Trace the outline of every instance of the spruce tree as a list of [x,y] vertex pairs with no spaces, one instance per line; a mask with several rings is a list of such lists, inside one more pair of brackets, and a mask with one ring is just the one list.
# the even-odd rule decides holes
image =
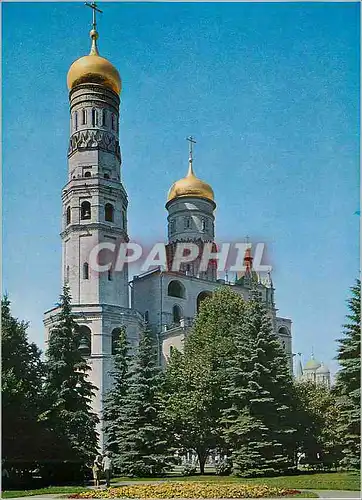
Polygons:
[[57,459],[72,464],[67,473],[80,473],[86,465],[92,464],[97,448],[97,440],[96,425],[99,419],[92,411],[91,404],[95,389],[96,389],[88,379],[89,367],[79,348],[82,339],[80,331],[73,317],[71,309],[71,299],[68,286],[64,286],[60,301],[60,312],[55,326],[50,333],[46,355],[46,370],[45,393],[48,405],[48,409],[43,413],[42,417],[46,422],[49,429],[54,433],[58,450]]
[[122,420],[121,409],[123,406],[129,383],[129,367],[130,363],[129,346],[124,327],[122,329],[116,343],[113,361],[113,366],[109,374],[112,378],[112,386],[106,395],[104,401],[104,409],[103,414],[104,426],[104,430],[106,438],[106,448],[111,451],[114,458],[119,455],[119,451],[117,437],[118,429],[123,425]]
[[119,453],[114,459],[115,466],[119,468],[122,474],[130,476],[144,476],[149,477],[161,475],[172,466],[173,459],[164,425],[162,419],[162,406],[159,394],[162,381],[162,373],[157,364],[156,350],[150,332],[146,331],[141,336],[138,348],[131,367],[129,384],[127,393],[120,405],[120,414],[117,436],[117,444]]
[[347,316],[348,321],[344,326],[344,337],[338,340],[339,345],[337,359],[342,369],[337,373],[335,391],[339,398],[341,417],[339,429],[340,434],[343,436],[344,442],[342,466],[352,469],[360,469],[361,437],[360,428],[361,424],[361,420],[360,416],[361,406],[360,394],[361,390],[361,361],[360,363],[361,350],[360,346],[361,340],[361,284],[358,279],[355,285],[351,288],[352,296],[348,301],[348,305],[350,312]]
[[29,324],[12,317],[9,298],[5,296],[1,302],[2,314],[2,334],[1,338],[2,356],[2,457],[5,462],[5,466],[9,471],[13,467],[25,471],[34,468],[37,462],[43,458],[42,449],[42,428],[38,420],[38,416],[41,410],[42,402],[41,390],[44,373],[44,368],[41,358],[41,352],[34,343],[29,342],[26,331]]
[[295,430],[293,425],[294,407],[292,378],[288,368],[286,356],[273,332],[270,319],[258,293],[254,290],[252,298],[247,304],[242,324],[233,331],[236,348],[234,359],[229,362],[228,374],[229,378],[228,394],[229,406],[225,411],[226,438],[232,450],[232,457],[235,474],[243,476],[261,476],[285,473],[294,467],[294,452],[293,437]]

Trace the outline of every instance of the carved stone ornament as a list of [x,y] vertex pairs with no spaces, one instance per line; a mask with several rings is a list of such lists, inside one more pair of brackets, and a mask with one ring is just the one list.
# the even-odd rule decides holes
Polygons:
[[86,130],[74,133],[70,138],[69,146],[68,151],[68,156],[72,155],[76,150],[80,151],[86,149],[101,149],[113,153],[120,158],[120,148],[118,140],[116,139],[114,135],[108,132],[97,130]]

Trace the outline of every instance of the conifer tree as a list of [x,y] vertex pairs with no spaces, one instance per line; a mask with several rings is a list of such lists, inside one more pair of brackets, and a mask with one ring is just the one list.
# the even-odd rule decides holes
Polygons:
[[34,468],[35,464],[42,458],[42,429],[38,421],[38,416],[42,407],[41,391],[42,381],[44,374],[44,368],[41,358],[41,352],[34,343],[29,342],[26,331],[29,324],[12,317],[9,298],[5,296],[1,302],[2,314],[2,334],[1,338],[2,356],[2,385],[1,389],[2,399],[2,457],[8,470],[13,466],[23,471]]
[[113,366],[110,372],[112,379],[112,387],[105,396],[103,417],[104,423],[104,430],[106,437],[106,446],[108,450],[112,452],[114,459],[119,453],[117,437],[118,430],[122,425],[122,416],[121,412],[127,392],[129,383],[129,367],[130,363],[129,346],[124,327],[122,329],[116,343],[113,361]]
[[162,373],[157,364],[156,350],[150,332],[146,331],[141,336],[138,348],[131,367],[129,384],[126,396],[122,399],[117,437],[117,444],[119,453],[114,459],[115,466],[120,468],[122,474],[130,476],[144,476],[149,477],[161,475],[172,466],[173,459],[164,425],[162,419],[162,406],[159,394],[162,381]]
[[225,411],[226,438],[231,448],[235,474],[243,476],[254,476],[273,475],[289,471],[294,465],[294,452],[293,437],[295,430],[293,425],[294,407],[292,378],[288,368],[286,356],[272,330],[271,322],[258,293],[254,290],[252,298],[247,304],[242,324],[234,330],[234,339],[236,346],[234,359],[230,360],[228,369],[229,383],[228,391],[229,407]]
[[243,320],[245,303],[242,297],[228,288],[224,287],[215,291],[211,297],[205,299],[202,303],[193,328],[185,340],[184,347],[184,354],[177,351],[172,351],[166,370],[166,376],[165,413],[170,431],[176,436],[176,441],[180,449],[195,451],[199,459],[200,473],[204,473],[205,462],[209,452],[216,449],[225,452],[225,443],[221,421],[222,411],[228,403],[225,389],[228,378],[226,371],[227,362],[235,356],[234,330]]
[[97,441],[96,424],[98,420],[97,416],[92,412],[91,403],[95,388],[88,379],[89,367],[79,348],[82,340],[80,331],[73,317],[71,309],[71,299],[68,286],[64,286],[60,301],[60,313],[55,326],[50,333],[46,355],[46,370],[45,393],[48,405],[48,409],[43,413],[42,417],[56,437],[56,444],[59,449],[57,458],[74,465],[70,468],[74,473],[83,469],[86,464],[91,464],[97,449]]
[[361,336],[360,332],[361,326],[361,284],[358,279],[355,285],[351,288],[352,296],[348,301],[348,305],[350,312],[347,316],[348,322],[344,326],[344,337],[338,340],[339,344],[337,359],[341,366],[341,370],[337,373],[335,391],[339,398],[341,417],[339,432],[343,436],[344,444],[342,465],[351,469],[360,469],[361,437],[360,429],[361,423],[361,402],[360,398],[361,386],[361,363],[360,359],[361,353]]

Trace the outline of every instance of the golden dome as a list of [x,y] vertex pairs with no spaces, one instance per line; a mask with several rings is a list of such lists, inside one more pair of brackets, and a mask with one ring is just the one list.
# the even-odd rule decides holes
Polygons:
[[170,201],[176,198],[188,196],[200,198],[204,198],[209,200],[214,201],[214,194],[213,190],[210,185],[204,182],[195,176],[192,166],[192,159],[189,163],[189,168],[187,176],[175,182],[171,187],[169,191],[167,201]]
[[98,52],[96,41],[98,38],[98,34],[96,30],[91,30],[90,35],[92,42],[90,54],[77,59],[71,66],[68,72],[67,81],[68,89],[70,90],[77,85],[83,83],[98,83],[111,89],[119,95],[121,91],[121,78],[116,68],[106,59],[100,56]]

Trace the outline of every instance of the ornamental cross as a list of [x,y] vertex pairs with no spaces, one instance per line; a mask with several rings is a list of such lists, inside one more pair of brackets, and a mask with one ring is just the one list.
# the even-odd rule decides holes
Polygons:
[[190,158],[192,161],[193,155],[193,144],[196,144],[196,142],[192,136],[190,136],[185,139],[188,141],[189,141],[190,146],[189,148],[189,152]]
[[92,22],[93,26],[93,30],[96,30],[96,12],[102,13],[103,11],[98,8],[96,2],[88,3],[90,2],[85,2],[85,5],[91,8],[93,12]]

